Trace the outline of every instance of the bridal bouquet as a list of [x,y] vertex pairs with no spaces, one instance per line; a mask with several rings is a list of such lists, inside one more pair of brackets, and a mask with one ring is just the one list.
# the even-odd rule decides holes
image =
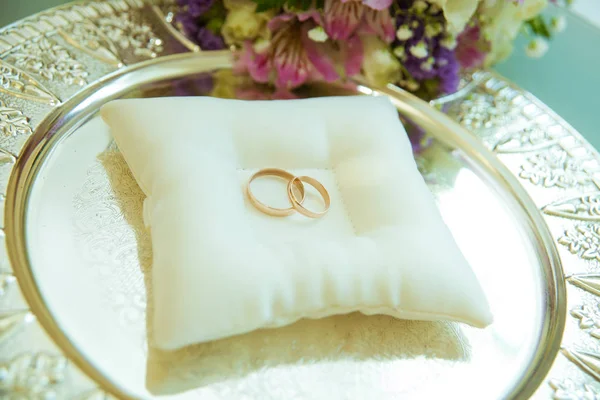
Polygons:
[[508,56],[518,32],[524,31],[532,39],[525,50],[531,57],[539,57],[548,49],[547,39],[564,28],[564,20],[559,18],[547,20],[540,15],[548,0],[178,0],[181,10],[175,19],[181,30],[204,50],[231,48],[236,52],[236,71],[247,73],[254,82],[274,85],[278,97],[287,97],[292,90],[308,82],[341,80],[359,74],[375,85],[393,83],[424,97],[431,97],[456,91],[463,71],[493,64]]

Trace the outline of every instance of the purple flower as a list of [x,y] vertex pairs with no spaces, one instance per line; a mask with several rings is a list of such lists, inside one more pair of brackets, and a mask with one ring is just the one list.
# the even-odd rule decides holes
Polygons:
[[197,35],[199,27],[196,19],[187,13],[180,13],[176,15],[175,20],[180,25],[186,36],[193,39]]
[[455,92],[458,88],[460,81],[459,73],[460,67],[455,55],[453,51],[440,47],[435,55],[437,67],[437,75],[439,79],[439,89],[441,93],[447,94]]
[[202,50],[217,50],[224,49],[225,45],[224,41],[222,37],[214,33],[209,29],[205,27],[200,27],[196,36],[196,39]]
[[401,50],[396,53],[412,79],[418,81],[435,80],[438,84],[438,91],[444,93],[451,93],[457,90],[459,81],[459,67],[454,50],[449,48],[446,30],[446,21],[441,11],[428,9],[424,12],[413,12],[412,6],[414,2],[406,0],[398,0],[398,5],[402,11],[396,18],[397,36],[392,46]]
[[179,5],[186,8],[186,12],[192,17],[198,18],[203,15],[212,7],[214,0],[178,0]]
[[[176,15],[175,19],[187,37],[198,44],[204,50],[216,50],[225,48],[224,40],[220,34],[215,33],[216,28],[214,24],[216,18],[209,19],[206,14],[216,5],[214,0],[177,0],[178,5],[182,7],[182,11]],[[207,28],[207,26],[212,26],[212,29]],[[212,11],[210,14],[214,14]]]

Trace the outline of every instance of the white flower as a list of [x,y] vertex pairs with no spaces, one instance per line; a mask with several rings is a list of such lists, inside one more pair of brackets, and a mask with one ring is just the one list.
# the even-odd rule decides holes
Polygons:
[[441,33],[443,29],[442,25],[439,23],[435,23],[431,24],[427,24],[425,27],[425,36],[429,38],[434,37]]
[[479,3],[479,0],[430,0],[430,3],[441,8],[447,21],[449,31],[455,34],[462,32],[465,26],[475,12]]
[[543,56],[548,50],[549,46],[547,41],[540,37],[538,37],[529,42],[529,43],[526,47],[526,52],[527,56],[534,58],[539,58]]
[[420,66],[421,70],[428,72],[432,70],[433,66],[432,64],[427,62],[422,62]]
[[404,59],[406,55],[406,52],[404,47],[403,46],[399,46],[395,48],[394,48],[393,52],[395,56],[399,58],[400,59]]
[[441,46],[450,50],[454,49],[457,45],[457,41],[455,36],[451,35],[448,35],[441,40],[440,43]]
[[548,3],[547,0],[524,0],[522,4],[516,5],[518,10],[517,17],[523,20],[523,21],[528,20],[541,13],[546,7]]
[[415,45],[411,46],[409,50],[412,55],[418,58],[424,58],[428,56],[428,50],[427,46],[425,42],[421,41]]
[[485,67],[505,59],[511,53],[514,41],[524,21],[532,18],[540,13],[547,4],[547,0],[524,0],[523,4],[516,4],[511,1],[501,1],[498,0],[482,2],[481,17],[488,21],[483,28],[483,36],[490,42],[491,48],[485,59]]
[[401,66],[397,58],[391,53],[387,44],[374,35],[368,35],[363,38],[364,52],[364,56],[362,68],[365,76],[368,81],[373,84],[380,87],[392,82],[397,82],[401,76]]
[[566,28],[567,23],[565,17],[561,15],[557,17],[553,17],[550,22],[550,28],[552,32],[557,33],[563,32]]
[[396,32],[396,36],[400,41],[404,41],[409,39],[413,36],[413,32],[408,25],[404,24],[400,26]]
[[413,3],[412,8],[412,9],[416,11],[417,13],[421,13],[424,11],[428,8],[428,4],[425,1],[421,0],[417,0]]
[[222,27],[221,32],[227,44],[240,44],[247,40],[252,40],[258,37],[269,37],[269,31],[267,27],[267,23],[273,16],[272,12],[260,13],[256,13],[256,3],[245,0],[225,0],[224,5],[229,11]]
[[420,66],[423,71],[431,71],[435,62],[435,60],[433,57],[429,57],[425,62],[421,63],[421,65]]
[[308,37],[312,40],[316,42],[321,42],[319,43],[325,42],[328,38],[328,36],[323,27],[319,26],[318,26],[314,28],[313,28],[308,31]]
[[265,39],[260,38],[253,44],[253,48],[255,52],[260,54],[267,50],[270,46],[270,41],[267,39]]

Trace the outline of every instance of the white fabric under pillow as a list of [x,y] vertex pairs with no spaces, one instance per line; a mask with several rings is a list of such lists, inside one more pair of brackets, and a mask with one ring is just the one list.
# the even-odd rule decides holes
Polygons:
[[[385,314],[404,319],[460,321],[481,328],[492,322],[489,306],[480,285],[443,222],[432,197],[416,167],[409,142],[394,107],[386,98],[348,97],[277,101],[238,101],[196,97],[118,100],[105,105],[101,112],[133,174],[145,194],[144,221],[151,230],[153,253],[152,287],[154,308],[153,323],[154,345],[163,349],[172,349],[265,328],[283,326],[304,318],[314,318],[357,311],[367,314]],[[259,213],[247,200],[243,189],[252,172],[265,167],[283,168],[297,175],[310,175],[324,183],[332,198],[331,209],[322,219],[310,219],[298,214],[283,219]],[[259,198],[285,196],[285,182],[278,185],[258,185],[256,193]]]

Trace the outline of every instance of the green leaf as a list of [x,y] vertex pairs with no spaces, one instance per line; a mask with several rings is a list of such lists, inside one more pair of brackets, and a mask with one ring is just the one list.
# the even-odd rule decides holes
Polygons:
[[541,36],[547,39],[551,39],[551,34],[549,29],[547,25],[542,16],[537,16],[532,19],[526,21],[526,23],[534,34]]
[[216,34],[219,34],[224,23],[224,20],[221,18],[213,18],[215,19],[211,19],[206,25],[206,28]]
[[224,6],[222,2],[214,2],[212,6],[201,18],[202,21],[209,21],[215,18],[219,18],[224,20],[227,14],[227,11]]

